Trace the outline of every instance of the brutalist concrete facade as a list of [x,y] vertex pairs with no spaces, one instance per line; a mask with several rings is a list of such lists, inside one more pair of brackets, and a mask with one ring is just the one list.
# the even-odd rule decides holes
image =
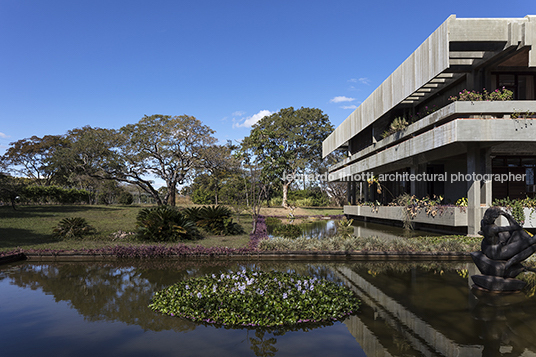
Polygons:
[[[467,233],[473,235],[478,232],[483,209],[490,206],[494,198],[534,196],[536,192],[535,172],[536,168],[536,50],[536,16],[531,15],[521,18],[458,19],[453,14],[413,53],[323,142],[323,157],[341,149],[347,154],[346,158],[330,168],[330,181],[348,181],[350,204],[356,204],[358,200],[382,199],[384,203],[402,193],[409,193],[418,197],[440,195],[453,204],[462,197],[467,198],[466,221]],[[515,93],[512,101],[453,101],[449,99],[463,91],[491,92],[505,88]],[[386,189],[379,198],[367,185],[357,181],[363,173],[394,179],[382,183]],[[408,127],[390,135],[385,134],[390,123],[397,117],[410,118]],[[430,224],[446,227],[460,225],[460,220],[451,223],[446,219],[436,220],[431,217]],[[350,205],[344,209],[349,215],[356,215],[357,210]]]

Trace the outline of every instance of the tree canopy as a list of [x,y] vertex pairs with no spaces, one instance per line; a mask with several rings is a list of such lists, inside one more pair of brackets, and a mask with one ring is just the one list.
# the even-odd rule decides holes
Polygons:
[[[193,116],[186,116],[153,115],[145,116],[136,124],[127,125],[119,130],[123,141],[118,150],[125,163],[124,177],[134,183],[143,181],[146,176],[153,175],[164,180],[168,189],[164,201],[170,205],[175,205],[177,186],[189,179],[194,170],[203,167],[203,153],[206,147],[212,146],[217,140],[213,137],[214,131]],[[149,183],[145,181],[142,186],[149,187]],[[161,203],[160,198],[156,201]]]
[[49,185],[54,177],[55,171],[51,165],[50,160],[57,149],[68,146],[68,141],[60,135],[45,135],[42,138],[35,136],[10,143],[11,146],[6,150],[5,154],[0,157],[3,167],[9,167],[11,172],[33,179],[36,184],[41,185]]
[[320,109],[303,107],[296,110],[291,106],[269,116],[265,116],[253,126],[250,136],[246,137],[243,142],[244,148],[251,149],[258,158],[262,167],[262,174],[265,180],[281,183],[283,190],[283,197],[282,206],[287,207],[287,195],[289,186],[296,180],[298,174],[312,171],[320,165],[322,154],[322,141],[334,130],[327,115],[323,113]]

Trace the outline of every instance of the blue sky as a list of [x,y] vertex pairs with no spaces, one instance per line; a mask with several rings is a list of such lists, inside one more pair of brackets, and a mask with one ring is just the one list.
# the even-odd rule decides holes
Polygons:
[[222,141],[240,139],[249,134],[251,124],[264,115],[290,106],[320,108],[336,127],[452,13],[460,17],[523,17],[528,14],[536,14],[536,2],[529,0],[494,1],[375,1],[211,0],[180,1],[94,0],[0,0],[0,154],[14,141],[35,135],[64,134],[71,129],[87,125],[106,128],[118,128],[152,114],[192,115],[216,131],[215,136]]

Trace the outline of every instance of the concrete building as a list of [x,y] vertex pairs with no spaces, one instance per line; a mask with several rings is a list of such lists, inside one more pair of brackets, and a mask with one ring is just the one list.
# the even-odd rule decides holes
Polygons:
[[[419,212],[414,221],[423,226],[456,230],[472,235],[478,232],[483,211],[497,198],[517,198],[534,197],[536,189],[534,172],[536,165],[536,73],[536,15],[522,18],[457,18],[453,14],[416,49],[323,143],[323,157],[341,149],[348,155],[330,168],[330,181],[348,181],[350,205],[345,206],[345,213],[352,216],[392,220],[401,220],[399,207],[397,212],[388,206],[372,209],[356,204],[363,200],[376,200],[385,205],[404,192],[419,197],[442,195],[445,203],[453,203],[462,198],[467,198],[467,209],[451,208],[433,216]],[[470,101],[450,100],[464,90],[501,94],[508,90],[514,94],[512,100]],[[372,174],[379,179],[383,178],[381,196],[361,181]],[[403,130],[390,130],[391,123],[402,118],[409,124],[396,127]],[[527,219],[525,226],[530,226],[533,219]]]

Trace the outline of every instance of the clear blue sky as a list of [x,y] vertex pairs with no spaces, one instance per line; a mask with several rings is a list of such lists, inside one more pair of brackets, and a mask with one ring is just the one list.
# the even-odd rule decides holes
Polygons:
[[71,129],[88,125],[95,127],[116,128],[136,122],[146,114],[192,115],[216,131],[216,137],[222,141],[240,139],[249,134],[248,125],[263,114],[291,106],[320,108],[336,127],[452,13],[460,17],[523,17],[528,14],[536,14],[536,0],[443,1],[389,1],[197,0],[193,1],[83,0],[0,0],[0,155],[4,152],[10,142],[35,135],[64,134]]

